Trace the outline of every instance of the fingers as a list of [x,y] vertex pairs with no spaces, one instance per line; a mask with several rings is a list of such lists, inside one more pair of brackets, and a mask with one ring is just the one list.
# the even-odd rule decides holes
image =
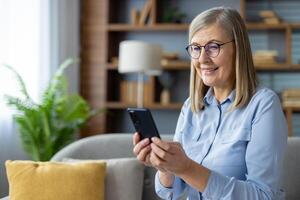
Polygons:
[[138,132],[135,132],[133,136],[133,145],[135,146],[140,140],[140,136]]
[[163,166],[165,161],[163,160],[158,156],[157,156],[153,150],[152,148],[152,151],[151,151],[149,160],[152,165],[158,169],[160,169],[162,171],[166,171]]
[[154,138],[151,138],[152,142],[161,148],[166,151],[169,151],[170,149],[170,145],[166,142],[165,142],[160,139],[156,137],[152,137]]
[[142,140],[137,143],[136,144],[133,149],[133,152],[136,156],[140,153],[142,149],[146,147],[147,145],[150,146],[149,143],[150,145],[150,140],[147,138],[146,138]]
[[169,153],[163,149],[161,148],[157,145],[153,143],[151,143],[151,148],[153,152],[155,155],[155,157],[159,157],[160,159],[164,161],[168,160],[168,155]]
[[137,156],[137,159],[145,164],[148,164],[149,163],[149,159],[148,157],[151,150],[151,148],[149,144],[148,146],[144,147],[139,153]]

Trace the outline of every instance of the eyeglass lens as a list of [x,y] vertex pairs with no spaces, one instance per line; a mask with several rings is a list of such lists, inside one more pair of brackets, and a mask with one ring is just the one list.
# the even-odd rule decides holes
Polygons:
[[[220,48],[218,44],[214,43],[209,43],[204,46],[204,49],[206,53],[209,57],[216,57],[219,53]],[[196,45],[189,45],[187,49],[189,54],[191,57],[196,59],[200,57],[201,52],[202,48],[202,46]]]

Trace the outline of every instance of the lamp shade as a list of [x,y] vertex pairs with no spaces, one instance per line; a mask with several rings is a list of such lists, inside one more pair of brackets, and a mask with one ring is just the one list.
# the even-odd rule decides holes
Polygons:
[[127,41],[121,41],[119,48],[119,58],[118,71],[121,73],[144,73],[150,75],[159,75],[161,72],[161,63],[160,65],[161,57],[161,53],[162,51],[160,45],[156,44],[148,43],[140,41],[129,40]]

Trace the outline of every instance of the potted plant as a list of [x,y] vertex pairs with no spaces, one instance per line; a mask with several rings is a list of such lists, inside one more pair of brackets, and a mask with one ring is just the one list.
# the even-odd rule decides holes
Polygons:
[[11,66],[4,65],[14,73],[19,84],[22,97],[6,96],[5,97],[7,105],[15,108],[17,112],[13,117],[18,126],[20,136],[23,148],[30,156],[34,161],[47,161],[58,151],[63,147],[71,142],[75,139],[75,135],[79,130],[87,121],[94,114],[91,110],[86,101],[82,97],[77,94],[72,95],[68,94],[68,85],[65,77],[63,73],[66,68],[75,62],[74,59],[67,59],[58,69],[50,81],[48,86],[43,93],[42,98],[40,103],[34,102],[28,93],[22,77]]

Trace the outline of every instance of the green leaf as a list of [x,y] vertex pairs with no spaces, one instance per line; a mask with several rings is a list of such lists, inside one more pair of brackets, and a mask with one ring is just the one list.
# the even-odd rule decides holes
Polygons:
[[72,95],[68,95],[68,84],[63,72],[70,65],[78,61],[75,59],[68,59],[61,65],[51,80],[42,95],[42,99],[40,103],[34,103],[30,98],[28,94],[24,83],[20,75],[19,76],[13,68],[9,68],[17,74],[25,99],[23,99],[11,96],[6,96],[6,101],[8,106],[15,108],[18,112],[13,116],[18,125],[20,136],[24,150],[30,155],[33,160],[45,161],[50,160],[53,155],[62,148],[74,140],[74,136],[78,131],[87,121],[93,114],[94,116],[96,112],[91,110],[86,101],[80,96],[76,94]]
[[17,80],[20,87],[20,90],[21,92],[29,102],[33,104],[33,100],[31,98],[28,93],[24,82],[22,78],[18,72],[12,67],[8,65],[4,64],[1,66],[5,67],[11,71],[15,76]]

